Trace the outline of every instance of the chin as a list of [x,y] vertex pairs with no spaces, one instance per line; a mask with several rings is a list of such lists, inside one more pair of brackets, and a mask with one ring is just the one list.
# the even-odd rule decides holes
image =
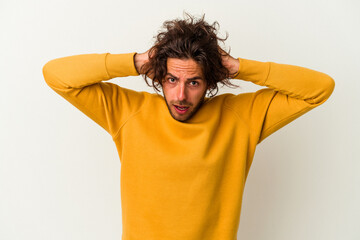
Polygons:
[[189,117],[184,117],[178,118],[173,115],[172,116],[176,121],[183,122],[187,121],[187,120],[191,118]]
[[174,119],[180,122],[185,122],[189,120],[193,117],[194,117],[195,112],[190,112],[187,114],[182,116],[171,114]]

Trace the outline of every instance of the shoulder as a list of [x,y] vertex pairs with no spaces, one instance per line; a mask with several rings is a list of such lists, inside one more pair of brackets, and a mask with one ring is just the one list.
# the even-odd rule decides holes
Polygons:
[[250,92],[242,93],[237,95],[231,94],[226,94],[224,101],[224,104],[228,107],[238,109],[240,108],[238,107],[247,108],[253,107],[254,104],[257,104],[261,102],[265,102],[267,103],[273,96],[275,92],[274,90],[266,88],[264,88],[254,92]]
[[263,111],[260,109],[265,109],[268,103],[271,99],[274,93],[273,90],[266,89],[262,89],[255,92],[249,92],[238,94],[230,94],[232,93],[222,94],[208,100],[209,108],[213,109],[217,106],[224,110],[231,111],[236,115],[242,118],[248,118],[256,112],[259,111]]
[[206,98],[205,101],[206,104],[213,105],[220,105],[223,107],[225,107],[230,108],[235,106],[236,105],[241,105],[245,103],[250,101],[251,98],[253,98],[253,94],[255,93],[245,93],[237,94],[237,95],[229,93],[224,93],[226,94],[221,94],[210,98]]

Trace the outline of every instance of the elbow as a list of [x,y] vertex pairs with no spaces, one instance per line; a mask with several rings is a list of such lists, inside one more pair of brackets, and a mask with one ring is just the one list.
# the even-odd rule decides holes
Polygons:
[[50,78],[51,72],[50,64],[48,64],[52,61],[48,62],[42,67],[42,71],[45,82],[49,85]]
[[323,78],[322,76],[321,87],[319,85],[318,92],[316,95],[316,97],[306,100],[309,103],[314,106],[317,106],[322,104],[328,100],[332,94],[334,90],[335,86],[335,82],[333,78],[326,74],[325,73]]
[[49,60],[42,68],[42,72],[45,82],[50,88],[54,89],[54,87],[57,88],[61,88],[61,86],[55,70],[56,68],[53,63],[53,60]]
[[325,88],[324,89],[324,95],[326,101],[332,94],[335,88],[335,82],[333,78],[328,75],[327,74],[326,83],[325,85],[324,83]]

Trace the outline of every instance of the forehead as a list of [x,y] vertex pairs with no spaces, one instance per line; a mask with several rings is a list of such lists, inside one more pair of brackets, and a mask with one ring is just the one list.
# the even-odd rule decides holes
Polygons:
[[169,73],[176,74],[196,75],[203,76],[201,65],[194,60],[192,59],[186,59],[172,58],[168,58],[167,61],[167,70]]

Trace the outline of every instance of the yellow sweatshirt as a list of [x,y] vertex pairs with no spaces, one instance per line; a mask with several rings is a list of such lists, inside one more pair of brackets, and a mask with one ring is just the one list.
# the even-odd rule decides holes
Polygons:
[[207,98],[197,113],[187,122],[183,123],[173,119],[162,96],[145,92],[136,92],[105,81],[112,78],[139,75],[135,68],[133,58],[135,53],[116,54],[104,53],[78,55],[50,60],[42,69],[47,84],[56,92],[105,129],[112,137],[116,145],[121,163],[121,199],[123,227],[122,240],[235,240],[239,224],[244,185],[249,171],[257,144],[274,132],[310,110],[324,103],[332,93],[335,85],[334,80],[324,73],[301,67],[270,62],[262,62],[240,58],[240,67],[236,78],[267,87],[254,92],[236,95],[224,94],[211,98]]

